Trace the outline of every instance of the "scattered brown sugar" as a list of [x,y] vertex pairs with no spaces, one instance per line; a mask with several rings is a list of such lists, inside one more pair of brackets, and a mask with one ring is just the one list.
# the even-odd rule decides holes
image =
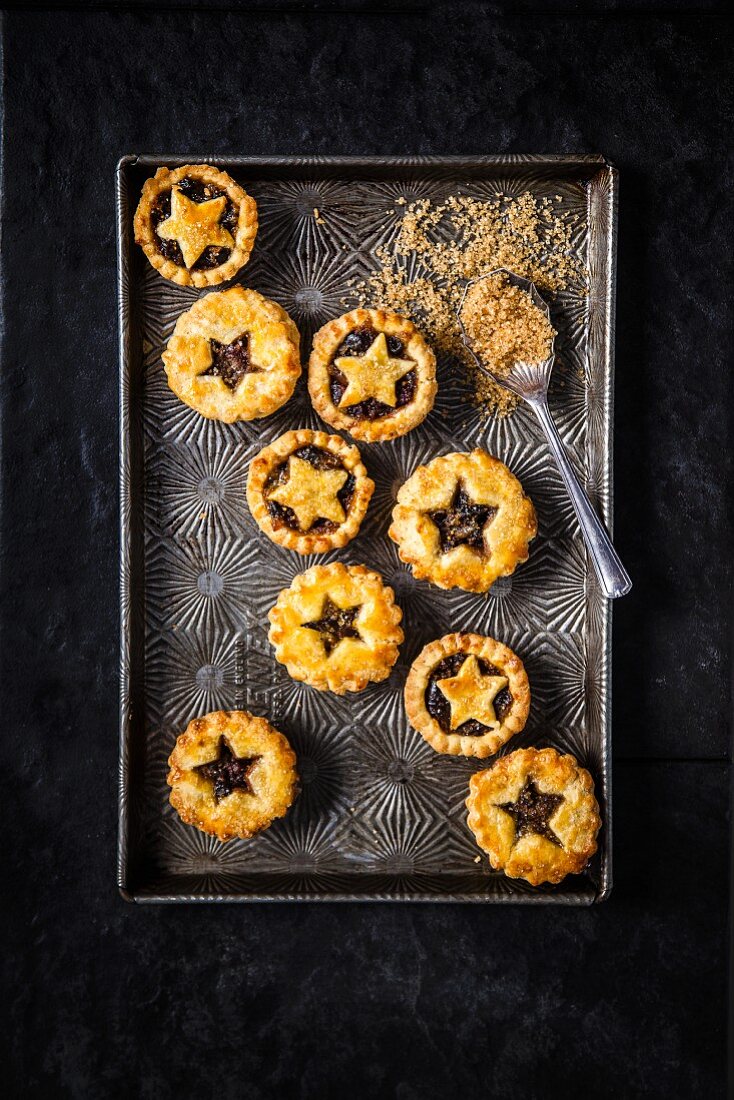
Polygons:
[[574,254],[572,237],[580,217],[569,210],[562,213],[550,198],[539,198],[527,191],[516,197],[501,195],[485,200],[457,194],[436,205],[425,199],[407,204],[395,241],[378,249],[377,258],[382,266],[354,288],[357,302],[407,315],[420,326],[440,357],[465,367],[474,385],[474,401],[488,414],[506,415],[513,410],[519,400],[478,370],[463,342],[456,314],[466,283],[503,267],[532,280],[541,291],[550,294],[572,286],[580,293],[587,292],[587,275],[582,261]]
[[532,364],[541,362],[549,358],[556,331],[544,313],[534,302],[526,291],[512,284],[506,274],[498,273],[479,280],[469,287],[461,311],[461,317],[469,342],[478,358],[495,374],[502,375],[508,373],[516,362]]

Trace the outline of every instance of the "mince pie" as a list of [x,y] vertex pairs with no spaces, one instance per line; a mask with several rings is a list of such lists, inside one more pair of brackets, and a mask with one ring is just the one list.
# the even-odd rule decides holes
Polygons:
[[379,442],[403,435],[422,422],[433,406],[437,386],[435,376],[435,356],[412,322],[394,313],[372,309],[357,309],[326,324],[315,336],[309,363],[309,390],[314,408],[325,421],[335,428],[349,431],[354,438],[370,442]]
[[523,663],[511,649],[489,637],[472,634],[453,633],[445,636],[427,645],[413,663],[405,685],[406,710],[411,724],[435,750],[442,753],[483,758],[496,753],[511,737],[526,725],[530,704],[530,689]]
[[204,416],[229,423],[263,417],[280,408],[291,396],[301,372],[298,329],[283,308],[253,290],[237,286],[230,289],[205,295],[179,316],[174,331],[162,356],[170,388],[181,400]]
[[135,240],[143,249],[151,264],[166,278],[179,284],[206,287],[231,279],[249,258],[258,228],[257,207],[255,201],[227,174],[207,164],[183,166],[172,171],[162,166],[144,185],[134,221]]
[[290,587],[282,591],[269,614],[271,623],[269,638],[275,649],[275,658],[286,667],[290,676],[319,690],[328,690],[340,695],[348,691],[361,691],[371,682],[382,681],[388,677],[398,655],[398,646],[403,640],[403,633],[399,625],[403,612],[395,605],[393,590],[385,585],[378,574],[361,565],[347,565],[338,562],[327,565],[317,565],[295,577]]
[[442,588],[459,587],[469,591],[484,592],[500,577],[511,574],[519,563],[527,560],[529,543],[538,532],[534,508],[519,482],[504,464],[484,451],[477,449],[470,453],[453,453],[433,460],[425,466],[419,466],[399,490],[389,535],[398,544],[400,558],[411,565],[415,578],[430,581]]
[[357,534],[374,489],[374,483],[368,476],[357,447],[349,444],[338,436],[304,429],[288,432],[260,451],[250,466],[247,485],[247,499],[253,516],[261,529],[272,541],[302,554],[321,553],[345,545]]
[[217,711],[193,720],[179,737],[169,759],[168,783],[171,788],[170,801],[183,821],[225,842],[235,837],[246,838],[268,827],[273,820],[284,815],[292,803],[298,788],[295,756],[285,736],[273,728],[267,720],[244,711]]
[[481,848],[488,853],[492,867],[513,878],[523,878],[534,886],[546,882],[557,883],[568,874],[582,871],[597,848],[596,840],[601,824],[592,777],[571,755],[561,755],[553,748],[537,749],[520,749],[501,758],[491,767],[472,776],[467,800],[468,824]]

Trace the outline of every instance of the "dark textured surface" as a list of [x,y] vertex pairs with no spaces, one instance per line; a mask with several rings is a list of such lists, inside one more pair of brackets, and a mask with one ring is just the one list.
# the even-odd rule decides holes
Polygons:
[[[574,1095],[723,1096],[726,891],[728,758],[731,522],[727,510],[731,408],[730,226],[731,32],[716,4],[552,5],[533,14],[523,5],[439,5],[396,15],[305,12],[11,13],[5,16],[3,451],[2,532],[5,858],[13,902],[4,954],[10,1022],[4,1033],[13,1094],[78,1096],[153,1095],[465,1097]],[[615,774],[615,894],[596,911],[542,912],[426,908],[135,909],[114,893],[116,718],[116,350],[112,168],[122,152],[217,150],[233,153],[353,153],[604,152],[622,171],[616,444],[617,543],[637,587],[615,610],[614,739],[618,758],[707,758],[708,763],[622,763]]]

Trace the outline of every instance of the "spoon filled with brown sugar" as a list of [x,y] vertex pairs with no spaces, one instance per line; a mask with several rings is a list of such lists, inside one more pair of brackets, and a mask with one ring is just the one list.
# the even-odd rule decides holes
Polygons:
[[602,588],[608,598],[616,598],[630,592],[631,580],[613,546],[608,534],[573,472],[566,450],[548,408],[547,392],[555,356],[554,343],[556,332],[551,323],[548,307],[533,282],[505,269],[498,269],[467,284],[457,314],[463,341],[480,371],[527,403],[539,421],[571,500]]

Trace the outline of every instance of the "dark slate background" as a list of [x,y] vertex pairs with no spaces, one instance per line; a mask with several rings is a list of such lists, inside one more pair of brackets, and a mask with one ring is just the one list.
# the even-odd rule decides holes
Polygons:
[[[464,3],[184,3],[61,7],[7,12],[4,19],[2,489],[2,788],[5,919],[1,1076],[12,1097],[400,1097],[716,1097],[725,1096],[730,673],[732,306],[731,26],[718,0]],[[616,539],[636,587],[614,610],[615,888],[611,902],[591,910],[376,906],[134,907],[116,893],[117,407],[113,170],[121,153],[139,152],[352,153],[604,152],[622,171],[616,397]]]

